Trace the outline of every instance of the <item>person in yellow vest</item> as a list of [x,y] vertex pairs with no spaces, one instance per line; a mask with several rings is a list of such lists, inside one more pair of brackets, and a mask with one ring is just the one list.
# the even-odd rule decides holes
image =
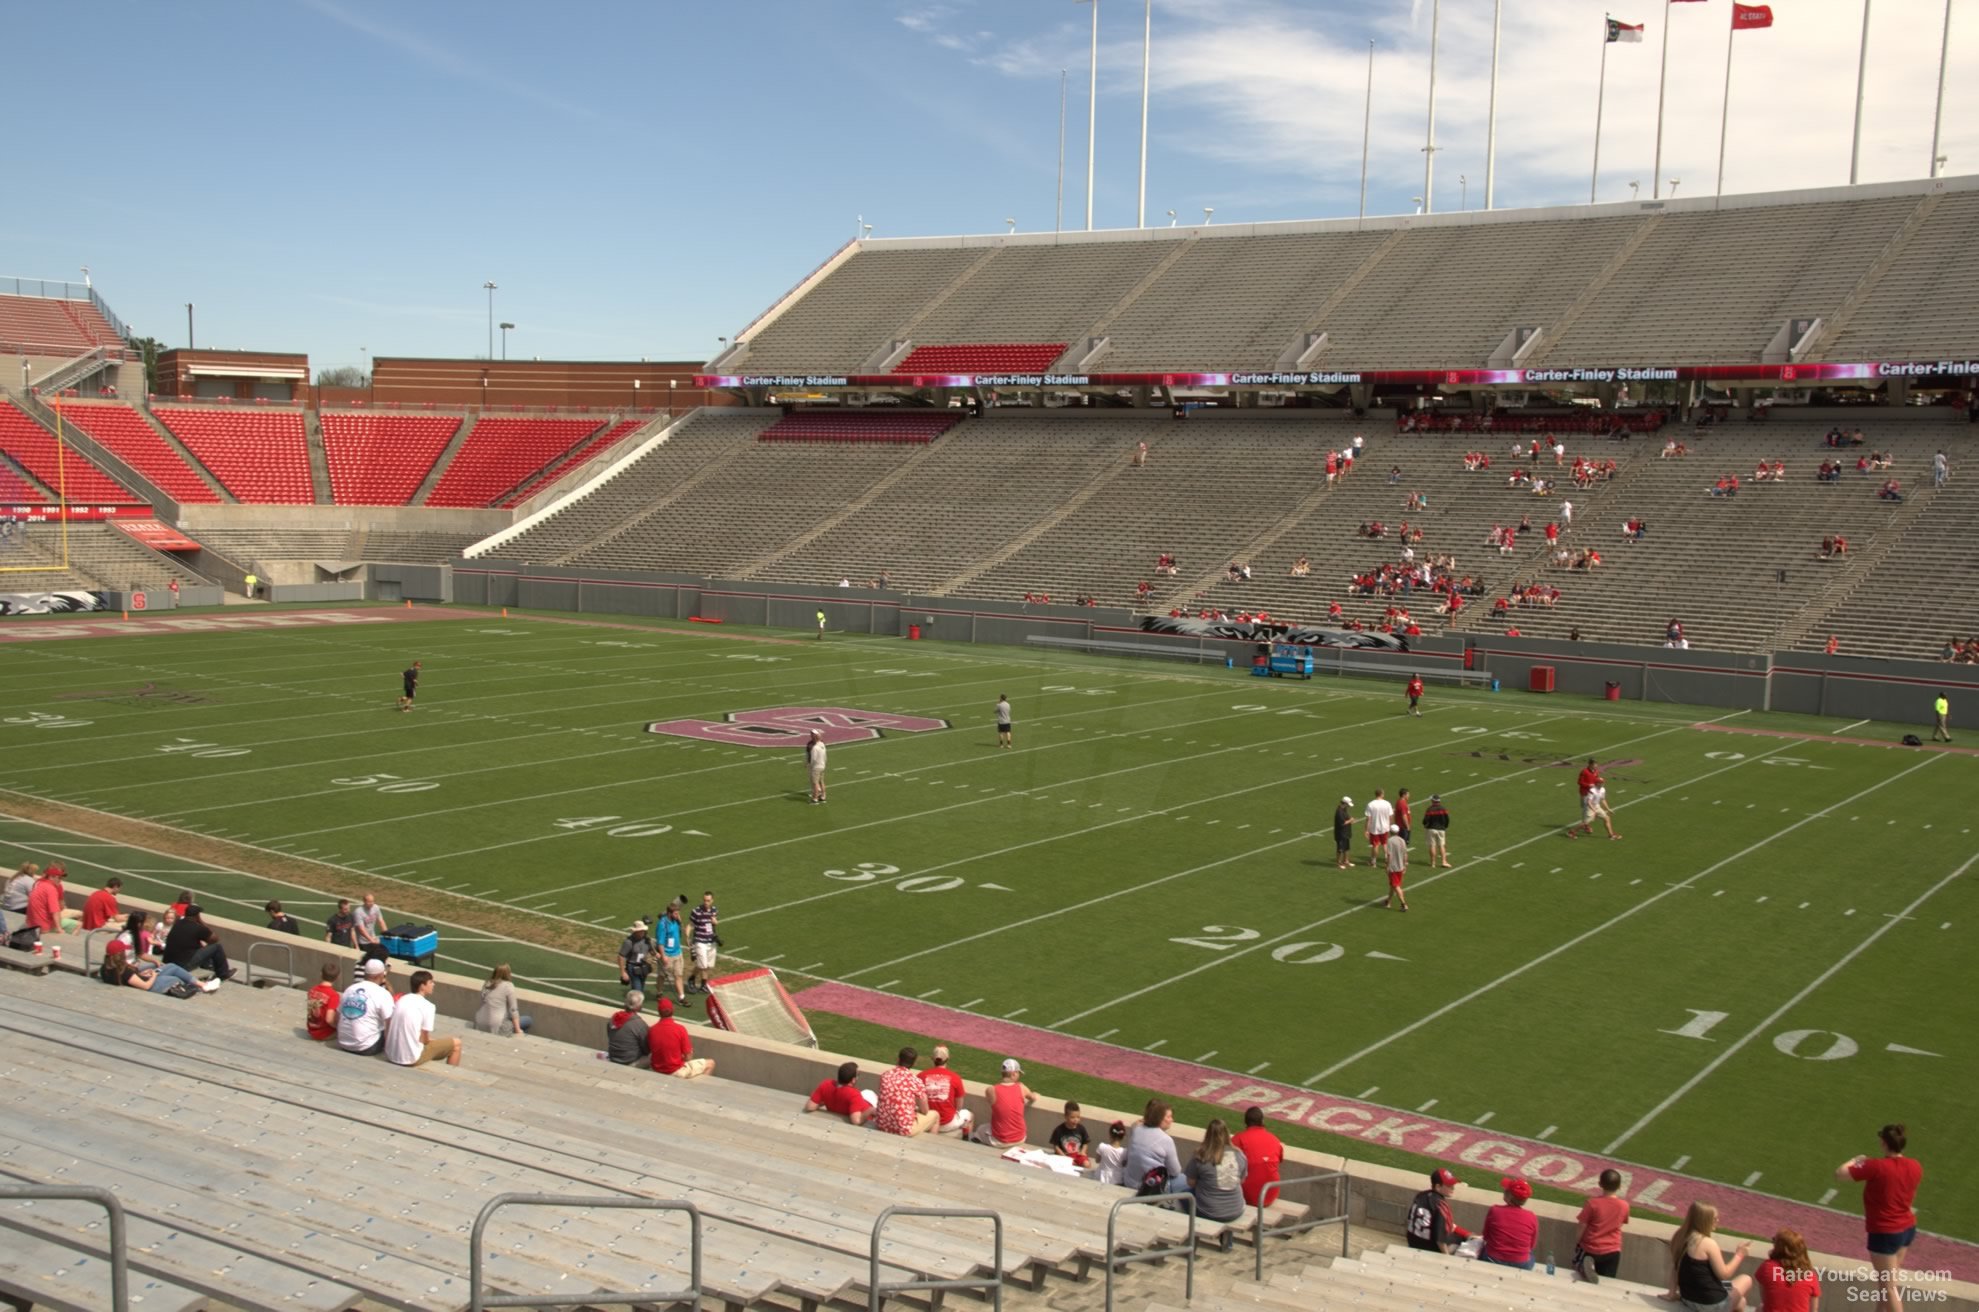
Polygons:
[[817,637],[821,640],[824,634],[826,628],[827,618],[826,614],[821,608],[816,612],[817,630]]
[[250,572],[244,578],[245,594],[248,598],[252,598],[256,595],[256,591],[259,580],[258,575]]
[[1934,707],[1936,718],[1933,741],[1943,741],[1948,743],[1952,741],[1948,726],[1949,700],[1941,693],[1935,700]]

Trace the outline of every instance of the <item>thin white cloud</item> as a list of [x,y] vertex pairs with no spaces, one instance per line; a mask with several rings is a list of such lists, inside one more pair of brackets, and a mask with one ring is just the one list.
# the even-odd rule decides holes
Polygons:
[[[1369,35],[1376,39],[1370,189],[1391,211],[1422,187],[1428,81],[1428,17],[1420,0],[1316,9],[1313,5],[1261,0],[1239,7],[1202,0],[1158,0],[1154,9],[1155,147],[1255,172],[1245,188],[1287,204],[1311,204],[1318,190],[1357,187]],[[1776,27],[1736,35],[1725,180],[1727,193],[1845,184],[1847,180],[1861,0],[1797,0],[1775,5]],[[1526,0],[1503,6],[1495,180],[1500,207],[1587,200],[1604,14],[1592,0]],[[1645,42],[1608,47],[1600,200],[1627,200],[1630,179],[1649,197],[1654,155],[1658,62],[1665,13],[1672,23],[1662,162],[1663,177],[1683,179],[1679,195],[1709,194],[1715,181],[1729,7],[1721,3],[1665,5],[1662,0],[1611,0],[1616,18],[1646,25]],[[1868,182],[1925,175],[1936,83],[1938,0],[1914,0],[1873,10],[1860,180]],[[1436,209],[1482,204],[1492,0],[1441,0],[1437,68]],[[1038,79],[1087,64],[1088,25],[1060,18],[1045,28],[980,50],[971,61],[1008,77]],[[1955,20],[1943,144],[1951,173],[1979,172],[1979,79],[1958,76],[1979,57],[1979,25]],[[1141,54],[1139,23],[1102,18],[1101,93],[1138,93]]]
[[450,48],[346,8],[332,0],[300,0],[304,5],[334,22],[392,48],[411,59],[439,73],[463,81],[475,83],[573,119],[595,121],[603,117],[594,109],[571,102],[537,87],[479,65]]

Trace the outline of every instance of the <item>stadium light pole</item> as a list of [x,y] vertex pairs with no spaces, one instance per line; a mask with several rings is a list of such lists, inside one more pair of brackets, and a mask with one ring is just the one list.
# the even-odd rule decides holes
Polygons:
[[504,321],[498,324],[502,334],[501,349],[501,358],[505,361],[507,357],[506,344],[508,332],[517,326],[512,322]]
[[492,361],[494,357],[494,325],[493,296],[498,286],[493,280],[487,280],[483,285],[488,294],[488,351],[487,358]]
[[1498,85],[1502,0],[1494,0],[1490,70],[1490,84],[1487,117],[1486,167],[1484,182],[1484,209],[1488,211],[1494,207],[1496,102]]
[[1940,65],[1937,87],[1936,108],[1934,114],[1929,177],[1936,178],[1945,162],[1945,156],[1940,154],[1940,141],[1946,77],[1946,66],[1952,5],[1951,0],[1945,0]]
[[1361,160],[1359,220],[1364,220],[1365,216],[1371,121],[1371,106],[1375,56],[1375,42],[1370,38],[1364,110],[1363,150]]
[[1095,167],[1097,91],[1097,57],[1099,14],[1099,0],[1074,0],[1075,3],[1086,3],[1092,6],[1091,38],[1089,64],[1088,166],[1086,208],[1086,230],[1090,232],[1094,227],[1094,191]]
[[1067,94],[1068,70],[1061,69],[1060,103],[1059,108],[1057,186],[1055,232],[1062,232],[1063,215],[1065,150]]
[[1855,101],[1849,179],[1850,186],[1856,185],[1858,180],[1864,97],[1866,81],[1867,43],[1870,29],[1871,9],[1871,0],[1863,0],[1863,21],[1859,52],[1857,93]]
[[1427,119],[1425,154],[1425,178],[1423,202],[1425,213],[1433,213],[1433,175],[1434,155],[1437,148],[1434,141],[1435,115],[1435,82],[1438,38],[1440,23],[1440,0],[1433,0]]
[[1144,0],[1144,34],[1142,79],[1139,190],[1137,206],[1137,229],[1145,228],[1145,205],[1148,149],[1148,125],[1151,49],[1151,20],[1152,0]]

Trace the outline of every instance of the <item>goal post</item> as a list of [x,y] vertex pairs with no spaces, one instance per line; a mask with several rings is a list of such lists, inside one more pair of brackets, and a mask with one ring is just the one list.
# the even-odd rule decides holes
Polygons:
[[708,980],[707,1013],[710,1023],[723,1030],[816,1049],[818,1042],[801,1010],[770,968],[764,967]]

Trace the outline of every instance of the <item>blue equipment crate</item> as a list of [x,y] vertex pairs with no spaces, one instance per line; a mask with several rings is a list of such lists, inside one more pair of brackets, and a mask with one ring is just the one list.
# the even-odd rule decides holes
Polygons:
[[394,959],[410,960],[418,964],[429,964],[436,954],[439,938],[437,930],[430,930],[415,937],[387,935],[381,936],[379,942]]

